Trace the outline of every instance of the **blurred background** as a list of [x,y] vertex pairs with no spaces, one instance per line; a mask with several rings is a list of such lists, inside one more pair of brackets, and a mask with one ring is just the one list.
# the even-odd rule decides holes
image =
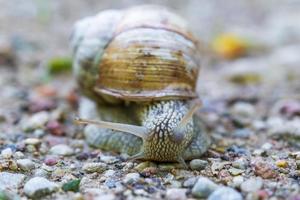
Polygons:
[[[182,1],[176,0],[168,1],[154,0],[150,1],[126,0],[121,1],[111,0],[88,0],[84,1],[74,0],[53,0],[49,1],[43,0],[0,0],[0,45],[1,95],[9,97],[5,101],[15,100],[14,94],[21,88],[28,93],[34,88],[43,85],[55,88],[59,87],[59,92],[67,93],[75,87],[71,72],[71,53],[69,45],[69,40],[73,25],[76,21],[85,17],[94,15],[105,9],[117,9],[146,3],[163,5],[173,10],[187,20],[190,25],[191,29],[200,40],[204,51],[202,57],[203,62],[198,87],[198,92],[202,99],[209,105],[215,105],[215,101],[220,101],[241,98],[247,99],[262,98],[267,110],[270,102],[275,102],[284,98],[299,99],[300,47],[300,0],[294,0],[229,0],[225,1],[215,0],[190,0]],[[63,83],[65,87],[60,87]]]

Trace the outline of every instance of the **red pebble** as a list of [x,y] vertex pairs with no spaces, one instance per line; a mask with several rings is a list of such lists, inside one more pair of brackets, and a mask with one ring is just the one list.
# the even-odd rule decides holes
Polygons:
[[53,87],[48,85],[42,85],[35,88],[35,89],[39,95],[46,97],[52,97],[56,95],[57,94],[57,90]]
[[259,198],[259,200],[263,200],[268,199],[268,195],[269,196],[267,191],[263,190],[259,190],[257,193]]
[[62,124],[57,121],[53,120],[51,121],[49,121],[46,126],[48,131],[53,135],[57,136],[61,136],[64,135],[65,131],[64,133],[64,128]]
[[55,108],[56,108],[56,104],[53,100],[47,99],[37,99],[32,101],[31,101],[29,105],[29,111],[33,113],[42,111],[46,111],[51,110]]
[[45,158],[44,163],[49,166],[52,166],[57,164],[58,163],[58,159],[60,158],[53,156],[49,156]]

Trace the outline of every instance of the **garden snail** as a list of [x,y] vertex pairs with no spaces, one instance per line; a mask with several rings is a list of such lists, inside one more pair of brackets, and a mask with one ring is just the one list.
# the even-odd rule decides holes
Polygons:
[[[175,14],[163,7],[151,5],[142,5],[123,10],[112,10],[104,11],[93,17],[86,18],[76,23],[71,39],[74,62],[74,73],[82,94],[95,102],[97,106],[90,109],[85,104],[92,102],[83,99],[80,106],[80,118],[75,121],[87,125],[84,130],[85,137],[91,145],[105,150],[132,155],[132,158],[157,161],[182,162],[199,157],[206,151],[210,143],[210,139],[201,128],[198,117],[193,115],[199,106],[199,103],[190,103],[197,98],[195,89],[199,68],[199,55],[197,41],[188,29],[184,20]],[[88,120],[97,116],[98,120]]]

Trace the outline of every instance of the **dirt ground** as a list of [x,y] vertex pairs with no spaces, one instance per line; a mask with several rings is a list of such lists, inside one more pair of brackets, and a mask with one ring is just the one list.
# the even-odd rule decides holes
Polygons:
[[[120,1],[30,0],[26,1],[14,0],[0,0],[0,191],[0,199],[180,199],[245,199],[250,200],[279,199],[300,200],[300,19],[300,1],[295,0],[239,1],[196,0],[182,1],[138,1],[130,0]],[[106,9],[117,9],[141,4],[141,3],[165,5],[186,19],[203,46],[202,65],[196,90],[203,102],[203,107],[197,114],[212,139],[212,145],[204,156],[188,163],[190,169],[182,169],[178,164],[135,161],[126,161],[126,156],[91,148],[87,144],[82,133],[82,127],[74,126],[73,119],[78,113],[78,100],[80,96],[71,69],[70,37],[74,23],[78,20]]]

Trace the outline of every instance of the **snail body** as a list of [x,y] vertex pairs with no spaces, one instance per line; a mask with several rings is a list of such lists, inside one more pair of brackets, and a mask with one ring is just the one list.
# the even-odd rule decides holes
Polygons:
[[139,6],[128,9],[122,10],[112,10],[101,12],[97,16],[84,19],[76,24],[72,37],[72,46],[74,58],[74,73],[82,94],[95,102],[96,106],[85,106],[84,102],[91,102],[83,99],[80,110],[87,114],[80,113],[82,118],[98,118],[98,121],[78,119],[79,123],[90,123],[84,130],[87,141],[92,145],[106,150],[130,154],[134,158],[158,161],[182,161],[198,157],[205,152],[209,145],[210,141],[208,137],[201,128],[199,119],[193,115],[199,106],[198,102],[191,106],[191,100],[198,98],[195,90],[199,67],[199,56],[197,39],[189,32],[185,22],[181,18],[164,8],[157,6]]

